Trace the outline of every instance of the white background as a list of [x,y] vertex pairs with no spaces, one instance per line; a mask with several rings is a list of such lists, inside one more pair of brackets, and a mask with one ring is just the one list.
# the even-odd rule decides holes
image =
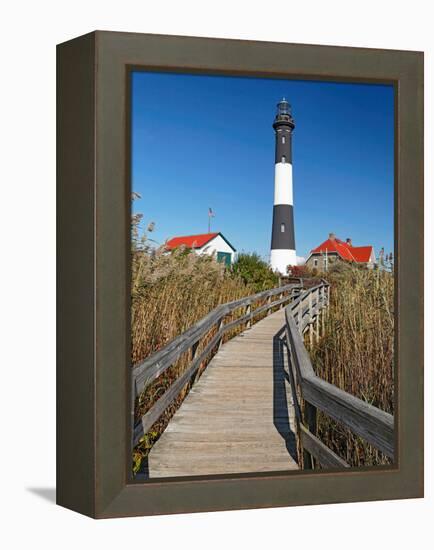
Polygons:
[[[1,406],[0,503],[2,507],[0,538],[8,539],[3,548],[89,548],[94,545],[103,548],[262,548],[335,548],[367,549],[428,547],[433,538],[433,389],[432,361],[426,363],[426,499],[418,500],[322,506],[99,521],[94,521],[53,505],[55,477],[55,44],[96,29],[354,46],[422,50],[426,51],[426,242],[432,246],[433,212],[433,32],[429,1],[297,1],[172,1],[92,0],[4,2],[1,12],[1,134],[1,271]],[[426,324],[432,333],[427,342],[428,357],[433,355],[432,313],[427,313]],[[426,255],[427,282],[433,282],[433,253]],[[426,288],[426,310],[434,311],[432,290]]]

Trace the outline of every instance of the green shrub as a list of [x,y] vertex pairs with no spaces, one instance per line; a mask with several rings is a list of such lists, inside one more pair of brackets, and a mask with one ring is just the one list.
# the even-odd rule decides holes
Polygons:
[[237,258],[232,267],[232,273],[237,277],[241,277],[245,284],[252,286],[256,292],[259,292],[277,286],[279,282],[278,276],[274,273],[266,262],[256,253],[240,253]]

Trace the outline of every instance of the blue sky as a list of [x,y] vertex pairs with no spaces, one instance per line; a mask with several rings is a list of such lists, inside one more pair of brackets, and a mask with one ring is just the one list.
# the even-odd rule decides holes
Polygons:
[[310,250],[325,240],[331,231],[343,239],[351,237],[354,245],[374,245],[376,254],[383,245],[387,253],[393,250],[394,120],[393,86],[316,82],[310,81],[211,76],[142,72],[132,74],[132,189],[143,197],[133,204],[134,211],[143,213],[144,225],[151,221],[156,223],[154,238],[160,244],[172,236],[207,232],[208,206],[216,213],[210,230],[222,232],[238,251],[255,252],[268,259],[271,236],[274,187],[274,132],[272,126],[276,104],[284,95],[291,104],[296,126],[293,136],[293,174],[295,231],[297,255],[307,257]]

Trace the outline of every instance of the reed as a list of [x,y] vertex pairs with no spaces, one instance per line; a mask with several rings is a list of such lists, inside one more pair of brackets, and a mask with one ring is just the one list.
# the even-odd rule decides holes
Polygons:
[[218,305],[255,292],[239,278],[231,276],[220,263],[210,256],[200,256],[181,249],[166,255],[161,247],[152,253],[138,252],[133,256],[132,269],[132,361],[134,365],[161,348],[204,316]]
[[[138,214],[132,217],[131,298],[131,321],[132,343],[131,358],[133,366],[160,349],[219,305],[273,287],[276,278],[268,268],[264,273],[262,282],[257,276],[251,283],[236,270],[228,269],[213,256],[199,255],[187,249],[181,248],[168,253],[163,246],[158,246],[149,238],[155,225],[151,223],[143,233],[139,228],[143,216]],[[186,353],[150,385],[137,399],[135,406],[136,421],[155,403],[187,366],[191,357]],[[133,469],[136,473],[142,466],[147,455],[188,393],[192,383],[186,385],[179,397],[154,425],[133,452]],[[239,332],[242,328],[237,328],[224,335],[224,342]],[[243,314],[242,310],[233,313],[227,322]],[[209,361],[205,361],[201,366],[199,374],[205,369]],[[200,346],[205,346],[208,340],[204,339]],[[214,333],[210,332],[208,339],[212,338]],[[261,260],[255,256],[257,263]]]
[[[394,282],[392,274],[386,271],[363,269],[340,264],[324,275],[331,284],[331,297],[329,310],[326,317],[324,335],[318,342],[313,344],[309,351],[316,374],[325,380],[379,408],[393,415],[394,409]],[[389,459],[360,438],[353,435],[347,429],[320,413],[318,420],[318,432],[322,440],[352,466],[369,466],[389,463]]]

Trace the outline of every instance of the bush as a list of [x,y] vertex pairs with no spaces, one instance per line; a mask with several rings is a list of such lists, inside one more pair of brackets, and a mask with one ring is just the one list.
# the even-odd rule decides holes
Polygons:
[[262,260],[260,256],[256,253],[240,253],[233,265],[232,272],[236,277],[241,277],[245,284],[252,286],[255,290],[255,292],[259,292],[277,286],[279,282],[279,278],[272,270],[266,262]]
[[302,264],[304,265],[300,265],[288,266],[288,274],[292,276],[293,277],[306,278],[311,276],[311,272],[306,264]]

